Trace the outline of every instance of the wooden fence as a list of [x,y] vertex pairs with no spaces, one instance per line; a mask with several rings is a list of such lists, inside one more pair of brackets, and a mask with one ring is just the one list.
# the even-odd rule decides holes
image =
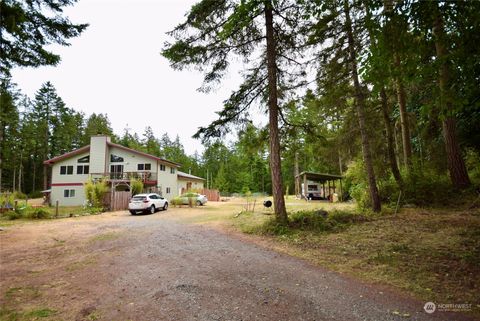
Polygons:
[[[210,201],[220,201],[220,193],[218,190],[210,189],[202,189],[197,191],[197,190],[194,192],[198,192],[198,193],[206,196],[209,202]],[[182,188],[181,193],[182,194],[186,193],[188,191],[184,188]]]
[[108,207],[111,211],[115,211],[124,210],[128,209],[128,204],[131,198],[131,192],[127,191],[116,191],[113,193],[108,193],[105,198],[105,202]]

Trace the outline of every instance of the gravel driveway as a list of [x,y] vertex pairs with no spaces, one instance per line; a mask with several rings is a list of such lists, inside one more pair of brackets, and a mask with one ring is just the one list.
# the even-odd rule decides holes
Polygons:
[[424,303],[378,286],[367,285],[356,280],[312,265],[301,260],[277,253],[250,242],[248,238],[200,225],[183,224],[171,218],[176,213],[193,209],[170,209],[151,215],[131,216],[125,212],[110,213],[97,216],[31,223],[14,226],[0,232],[0,250],[1,266],[0,303],[5,311],[30,311],[42,308],[51,310],[51,320],[130,320],[134,321],[161,320],[421,320],[473,320],[462,315],[436,312],[430,315],[423,311]]

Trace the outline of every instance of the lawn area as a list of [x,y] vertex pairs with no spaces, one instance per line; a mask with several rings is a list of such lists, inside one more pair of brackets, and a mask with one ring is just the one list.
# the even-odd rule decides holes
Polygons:
[[[408,292],[423,300],[441,303],[470,303],[477,317],[480,313],[480,213],[480,209],[430,209],[414,208],[402,209],[396,216],[392,213],[375,216],[363,216],[355,213],[353,204],[334,204],[319,202],[308,203],[290,198],[287,202],[287,210],[291,221],[297,219],[297,223],[291,224],[290,228],[277,228],[272,223],[273,213],[264,209],[262,205],[263,200],[257,200],[255,212],[241,212],[246,200],[233,199],[219,206],[210,203],[203,210],[201,215],[192,214],[178,219],[186,222],[219,225],[234,231],[239,231],[251,235],[253,240],[281,252],[307,260],[315,264],[371,282],[388,285]],[[316,227],[309,226],[309,221],[298,211],[310,211],[322,209],[329,213],[326,219],[320,218]],[[334,221],[335,211],[339,211],[342,220]]]

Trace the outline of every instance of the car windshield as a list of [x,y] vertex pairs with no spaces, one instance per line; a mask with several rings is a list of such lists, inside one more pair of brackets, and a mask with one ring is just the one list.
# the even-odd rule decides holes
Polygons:
[[131,199],[134,201],[141,201],[146,199],[146,196],[135,196]]

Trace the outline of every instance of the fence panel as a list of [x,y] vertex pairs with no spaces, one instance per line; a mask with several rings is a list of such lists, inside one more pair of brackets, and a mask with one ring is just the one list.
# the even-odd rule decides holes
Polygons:
[[[206,196],[209,202],[210,201],[220,201],[220,193],[218,190],[210,189],[200,189],[202,190],[198,190],[198,193]],[[188,191],[184,188],[181,189],[181,194],[183,194],[187,192]],[[197,191],[196,189],[195,191]]]
[[111,195],[110,210],[115,211],[123,210],[128,209],[128,204],[130,200],[131,196],[131,192],[127,191],[115,191],[112,196],[112,193]]

